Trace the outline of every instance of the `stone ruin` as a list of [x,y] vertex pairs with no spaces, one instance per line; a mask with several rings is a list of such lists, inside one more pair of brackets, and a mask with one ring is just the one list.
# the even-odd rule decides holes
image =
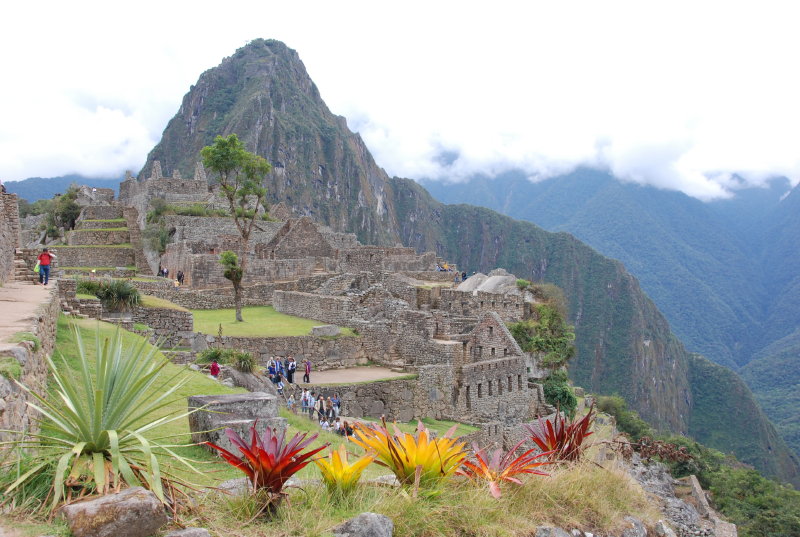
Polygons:
[[[337,232],[304,216],[295,219],[284,203],[275,208],[284,221],[259,221],[250,241],[249,266],[245,281],[245,303],[271,305],[280,312],[352,329],[359,337],[313,335],[294,338],[222,338],[190,332],[191,321],[183,322],[170,343],[190,345],[195,352],[210,344],[249,350],[263,366],[270,355],[311,358],[317,369],[373,363],[405,371],[416,378],[337,387],[342,394],[344,416],[406,419],[427,417],[463,422],[479,427],[478,439],[508,445],[516,443],[521,423],[554,411],[545,403],[541,386],[528,380],[541,377],[540,357],[522,351],[505,325],[535,316],[535,295],[516,287],[516,277],[499,268],[486,275],[478,274],[455,286],[454,273],[437,270],[445,262],[432,252],[418,253],[411,248],[361,245],[353,234]],[[126,228],[112,237],[86,229],[70,238],[70,247],[55,251],[72,266],[136,267],[141,274],[154,265],[140,237],[151,199],[159,198],[171,203],[222,203],[208,187],[202,166],[198,165],[194,179],[165,178],[158,163],[147,180],[127,177],[120,187],[120,200],[87,205],[78,225],[91,228],[93,218],[124,218]],[[185,284],[178,290],[167,280],[135,283],[143,292],[164,298],[190,309],[231,307],[231,285],[224,277],[218,254],[238,247],[239,237],[231,218],[168,216],[164,220],[172,241],[157,262],[173,275],[182,270]],[[111,248],[101,243],[109,240],[122,246]]]

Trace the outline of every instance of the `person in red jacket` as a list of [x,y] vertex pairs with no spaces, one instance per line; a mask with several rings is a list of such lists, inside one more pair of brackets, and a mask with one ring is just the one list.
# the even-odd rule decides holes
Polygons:
[[217,361],[218,360],[213,360],[210,367],[210,374],[215,378],[217,378],[220,372],[220,367]]
[[39,283],[45,286],[49,283],[49,276],[52,260],[56,259],[56,256],[48,251],[48,248],[44,248],[42,252],[37,258],[39,265]]

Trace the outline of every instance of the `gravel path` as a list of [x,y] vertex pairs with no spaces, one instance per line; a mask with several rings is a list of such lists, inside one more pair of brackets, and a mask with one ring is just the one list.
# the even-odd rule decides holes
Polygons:
[[28,330],[31,324],[29,319],[35,312],[38,306],[48,300],[50,292],[55,292],[55,286],[51,284],[46,287],[28,282],[11,281],[0,287],[0,342],[5,341],[7,337],[17,332]]

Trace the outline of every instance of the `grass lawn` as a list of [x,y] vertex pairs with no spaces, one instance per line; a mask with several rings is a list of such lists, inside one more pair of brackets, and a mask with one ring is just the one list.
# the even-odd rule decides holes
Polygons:
[[[298,336],[309,335],[312,327],[326,324],[320,321],[291,316],[277,312],[270,306],[242,307],[242,316],[245,321],[241,323],[235,322],[235,309],[197,310],[192,310],[195,330],[206,334],[217,335],[221,323],[223,331],[223,336],[250,337],[265,337]],[[354,336],[353,332],[348,328],[342,328],[342,336]]]
[[168,300],[149,295],[141,294],[140,297],[140,306],[147,308],[154,308],[169,309],[181,311],[188,311],[187,309]]

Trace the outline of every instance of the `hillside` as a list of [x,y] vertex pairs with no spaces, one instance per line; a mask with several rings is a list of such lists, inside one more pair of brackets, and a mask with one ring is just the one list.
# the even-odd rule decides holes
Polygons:
[[[271,161],[275,168],[268,182],[271,202],[283,201],[295,214],[309,215],[338,230],[356,233],[361,242],[388,245],[400,242],[420,250],[433,250],[470,271],[502,266],[522,277],[554,283],[564,288],[577,332],[579,354],[571,370],[576,381],[594,391],[623,394],[642,415],[664,429],[688,433],[694,409],[689,355],[670,331],[667,322],[621,264],[604,257],[566,233],[549,233],[530,223],[516,221],[489,210],[470,206],[447,206],[435,201],[421,186],[407,179],[391,179],[377,166],[358,135],[347,130],[345,119],[330,114],[296,52],[275,41],[255,40],[203,75],[187,94],[177,115],[170,121],[159,144],[152,151],[141,173],[147,175],[154,160],[160,160],[167,176],[175,169],[189,176],[201,148],[219,134],[237,133],[250,148]],[[789,458],[788,448],[765,434],[772,426],[759,415],[747,416],[760,425],[756,437],[746,440],[767,450],[770,445],[779,455],[761,466],[762,471],[788,479],[798,476],[797,464]],[[726,402],[726,408],[745,414],[752,399],[746,389]],[[736,430],[737,424],[704,420],[713,429],[707,432]],[[740,445],[727,443],[716,447],[737,451]]]
[[755,392],[765,411],[797,452],[800,448],[796,428],[788,425],[786,414],[797,410],[783,395],[784,382],[772,385],[761,379],[779,375],[792,386],[800,384],[798,367],[785,367],[800,360],[800,346],[792,335],[800,324],[800,279],[796,267],[800,265],[800,255],[795,242],[800,233],[800,189],[781,199],[789,187],[786,180],[774,180],[765,188],[744,189],[728,200],[704,203],[683,194],[618,181],[606,173],[586,169],[532,184],[521,173],[508,173],[495,179],[476,177],[460,185],[424,181],[435,197],[445,202],[472,202],[556,231],[568,231],[606,255],[620,260],[641,281],[642,287],[664,313],[676,334],[691,349],[721,364],[742,371],[743,377]]
[[117,192],[119,188],[119,184],[122,178],[91,178],[79,175],[67,175],[65,176],[46,178],[35,177],[19,181],[13,181],[4,183],[8,192],[18,194],[20,198],[33,202],[42,199],[51,199],[57,194],[65,192],[72,183],[99,188],[110,188]]

